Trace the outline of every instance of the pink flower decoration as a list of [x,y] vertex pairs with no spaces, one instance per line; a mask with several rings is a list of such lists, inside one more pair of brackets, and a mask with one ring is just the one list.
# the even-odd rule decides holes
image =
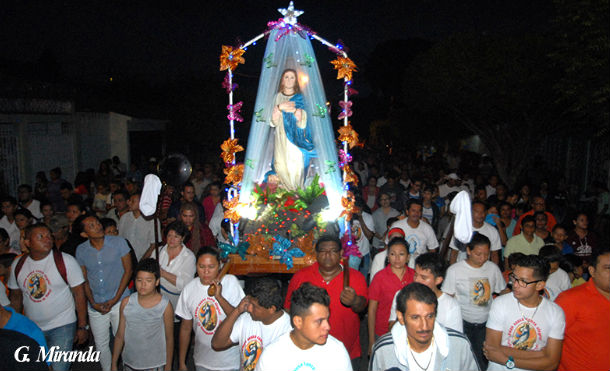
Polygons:
[[361,253],[360,252],[354,236],[348,233],[346,233],[341,237],[342,247],[344,252],[343,255],[345,257],[353,256],[362,257]]
[[348,153],[346,152],[342,149],[340,149],[339,152],[339,157],[340,161],[339,164],[340,168],[342,168],[346,165],[352,161],[352,156]]
[[351,111],[352,102],[350,101],[340,101],[339,104],[343,111],[339,114],[338,118],[339,120],[343,119],[347,117],[351,117],[352,115],[352,109]]
[[228,119],[240,122],[243,122],[243,119],[241,115],[240,116],[240,111],[242,107],[243,103],[242,101],[239,102],[233,105],[227,105],[227,109],[229,110],[229,114],[227,116]]
[[229,72],[227,72],[223,81],[222,86],[226,91],[228,95],[231,91],[235,91],[238,87],[238,83],[237,85],[236,83],[230,84],[229,79]]

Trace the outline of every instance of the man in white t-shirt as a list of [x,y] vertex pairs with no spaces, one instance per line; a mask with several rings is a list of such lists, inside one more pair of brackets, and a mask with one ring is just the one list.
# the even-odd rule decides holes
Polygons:
[[411,256],[409,263],[409,268],[414,268],[414,260],[420,255],[429,251],[434,252],[438,251],[439,244],[433,229],[428,223],[421,221],[422,211],[423,205],[421,199],[409,199],[405,212],[407,217],[394,223],[390,229],[399,228],[405,232],[405,239],[409,244],[409,252]]
[[410,370],[415,371],[424,370],[480,370],[471,346],[466,337],[461,333],[449,328],[445,328],[435,322],[438,305],[436,295],[430,288],[423,284],[413,282],[400,290],[396,299],[398,324],[392,327],[390,332],[380,337],[375,343],[370,359],[369,370]]
[[[447,328],[450,328],[463,333],[463,326],[460,306],[455,298],[441,291],[439,288],[444,279],[445,267],[442,261],[436,253],[427,253],[419,256],[415,262],[415,270],[414,281],[425,285],[431,289],[436,295],[438,302],[438,307],[435,321]],[[396,311],[396,302],[397,292],[392,302],[392,306],[389,319],[391,329],[397,318]]]
[[212,348],[218,351],[239,344],[241,359],[241,371],[253,371],[265,346],[292,329],[290,317],[283,309],[283,299],[281,293],[281,288],[278,282],[269,278],[260,278],[253,282],[247,291],[247,295],[219,326],[212,339]]
[[[502,247],[500,237],[498,231],[491,225],[484,221],[486,216],[487,206],[484,202],[478,201],[473,201],[472,206],[472,219],[473,233],[477,232],[485,236],[489,239],[491,244],[490,249],[491,253],[490,258],[492,262],[499,266],[500,262],[500,254]],[[451,250],[450,264],[466,259],[466,246],[453,237],[452,238],[449,245]]]
[[330,298],[325,289],[317,287],[305,282],[299,288],[292,292],[290,310],[290,315],[293,326],[293,330],[282,335],[272,343],[265,347],[256,366],[256,371],[272,370],[301,371],[306,370],[351,371],[352,367],[349,355],[343,344],[330,334],[329,313]]
[[556,245],[545,245],[540,250],[538,254],[549,266],[549,275],[545,283],[545,296],[552,301],[562,292],[571,288],[571,281],[568,274],[562,269],[559,266],[562,256]]
[[[60,351],[71,351],[75,336],[79,344],[85,343],[88,333],[83,273],[77,261],[70,255],[53,250],[53,241],[50,229],[44,224],[36,224],[26,228],[24,242],[30,251],[28,255],[15,259],[12,265],[8,285],[10,292],[11,306],[19,313],[24,306],[26,316],[37,324],[42,330],[49,347],[58,346]],[[70,362],[54,362],[52,365],[54,370],[69,370]]]
[[499,297],[493,302],[487,323],[486,338],[484,349],[484,354],[490,362],[488,370],[555,370],[559,364],[565,327],[565,318],[563,310],[555,303],[539,295],[539,291],[544,289],[549,270],[548,264],[542,258],[535,255],[526,255],[517,260],[514,271],[510,276],[513,285],[513,292]]
[[153,246],[155,242],[154,229],[154,222],[152,219],[146,220],[139,209],[140,199],[140,194],[133,194],[127,202],[130,210],[131,211],[123,215],[120,219],[118,228],[120,236],[128,240],[131,244],[138,260],[140,260],[147,250]]
[[446,176],[446,183],[439,185],[439,197],[446,198],[450,193],[455,192],[459,192],[463,189],[460,185],[460,180],[459,176],[455,173],[451,173]]

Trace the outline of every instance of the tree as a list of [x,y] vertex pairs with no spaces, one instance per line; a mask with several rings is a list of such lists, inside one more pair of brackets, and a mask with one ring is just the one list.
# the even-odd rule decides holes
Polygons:
[[514,37],[497,37],[468,34],[453,36],[440,42],[415,60],[407,69],[405,76],[406,105],[424,107],[430,111],[445,110],[458,122],[479,136],[491,153],[499,176],[511,187],[515,185],[530,161],[536,147],[545,136],[561,129],[563,125],[555,105],[556,96],[552,87],[557,78],[557,70],[549,58],[549,44],[546,38],[534,35],[526,35]]
[[556,16],[554,23],[557,40],[555,47],[551,54],[551,58],[557,62],[564,72],[563,76],[555,85],[560,101],[564,106],[577,120],[589,124],[593,135],[608,134],[610,122],[609,109],[610,81],[609,69],[610,39],[609,16],[610,12],[608,0],[555,0]]

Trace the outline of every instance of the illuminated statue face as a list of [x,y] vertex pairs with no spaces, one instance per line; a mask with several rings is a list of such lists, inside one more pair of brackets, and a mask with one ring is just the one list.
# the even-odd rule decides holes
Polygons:
[[297,78],[295,73],[292,71],[287,71],[283,74],[282,79],[282,90],[289,89],[294,89],[296,85]]

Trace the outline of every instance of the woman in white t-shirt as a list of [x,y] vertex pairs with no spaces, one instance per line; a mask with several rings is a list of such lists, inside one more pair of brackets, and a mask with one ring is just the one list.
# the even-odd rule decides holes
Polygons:
[[486,236],[476,232],[467,246],[467,258],[452,265],[448,269],[442,287],[442,291],[452,296],[456,297],[462,313],[464,334],[468,337],[482,369],[487,369],[487,361],[483,355],[482,349],[486,332],[485,327],[492,301],[492,293],[507,293],[506,283],[498,266],[489,260],[491,242]]
[[[219,280],[220,260],[218,251],[211,247],[202,247],[196,254],[196,265],[197,277],[185,286],[180,295],[175,313],[182,318],[179,346],[179,370],[186,370],[186,356],[190,340],[191,331],[195,331],[194,360],[197,371],[218,370],[238,370],[240,366],[240,356],[238,347],[234,346],[222,351],[214,351],[211,346],[212,338],[220,323],[226,318],[226,314],[232,312],[245,295],[236,277],[228,274]],[[214,295],[208,295],[208,289],[213,285],[215,289]]]

